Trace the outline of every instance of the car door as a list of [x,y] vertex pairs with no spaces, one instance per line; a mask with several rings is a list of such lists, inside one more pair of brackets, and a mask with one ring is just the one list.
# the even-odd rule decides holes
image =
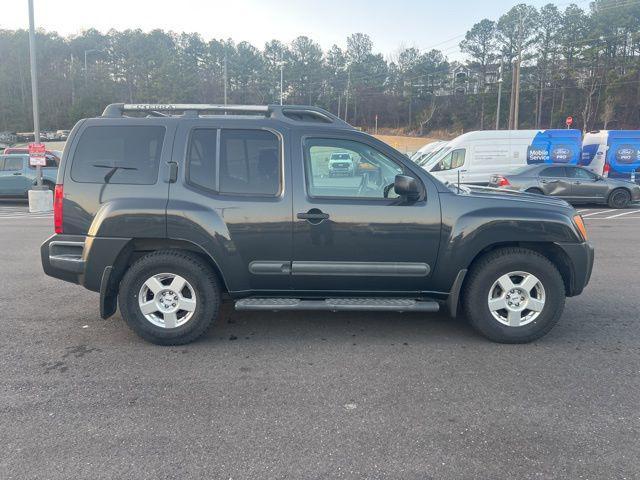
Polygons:
[[605,181],[601,181],[599,177],[583,168],[569,166],[565,167],[572,182],[572,197],[576,200],[587,201],[601,201],[606,197],[609,190],[609,187]]
[[[295,290],[321,294],[353,292],[358,294],[373,293],[378,294],[408,292],[416,293],[429,290],[431,272],[437,256],[441,224],[439,199],[435,186],[427,177],[419,174],[392,149],[366,135],[355,137],[329,133],[325,135],[314,134],[306,136],[302,133],[297,140],[301,156],[294,160],[294,211],[292,283]],[[352,177],[329,177],[327,169],[328,160],[334,151],[349,152],[358,167]],[[408,201],[395,194],[393,183],[397,174],[410,175],[416,179],[423,192],[418,201]]]
[[567,176],[566,168],[562,166],[551,166],[542,170],[539,175],[539,185],[545,195],[557,196],[563,198],[571,198],[572,193],[572,182]]
[[24,166],[24,156],[10,155],[5,157],[0,172],[0,195],[13,196],[20,196],[25,195],[30,186],[30,179],[25,175]]
[[170,185],[167,209],[167,231],[170,238],[185,239],[201,247],[216,261],[230,292],[282,292],[290,289],[292,242],[292,198],[288,180],[290,174],[283,135],[273,129],[259,125],[249,128],[245,121],[221,120],[201,118],[181,121],[176,136],[176,145],[182,146],[173,153],[174,162],[182,173],[176,182]]

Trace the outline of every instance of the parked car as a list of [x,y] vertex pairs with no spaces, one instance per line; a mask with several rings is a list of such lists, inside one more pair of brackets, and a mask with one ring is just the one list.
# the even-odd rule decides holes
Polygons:
[[[36,168],[29,165],[29,156],[22,154],[12,154],[8,155],[0,155],[0,197],[26,197],[32,186],[36,184]],[[43,184],[53,190],[55,185],[57,174],[57,164],[53,161],[48,161],[46,166],[42,168]]]
[[[163,345],[184,344],[201,336],[219,316],[222,295],[234,302],[237,310],[415,311],[434,312],[445,306],[453,317],[463,308],[472,325],[486,337],[499,342],[524,343],[545,335],[561,317],[566,297],[580,294],[589,281],[594,257],[581,217],[563,200],[527,194],[478,191],[443,184],[387,144],[357,130],[327,111],[311,107],[287,106],[147,105],[111,104],[100,117],[82,120],[73,128],[60,167],[54,198],[54,234],[41,245],[41,258],[45,274],[100,292],[100,315],[106,319],[115,313],[117,304],[127,324],[144,339]],[[350,178],[326,177],[326,154],[345,153],[375,167]],[[126,116],[129,112],[161,112],[166,115]]]
[[[59,164],[61,156],[61,152],[56,150],[46,150],[45,155],[48,163],[55,162],[56,167]],[[9,147],[5,148],[3,153],[6,155],[11,154],[28,154],[28,148],[24,147]]]
[[70,132],[70,130],[57,130],[56,133],[57,140],[66,141]]
[[582,135],[580,130],[493,130],[468,132],[450,141],[444,149],[422,166],[441,180],[455,182],[459,180],[463,183],[481,185],[487,185],[491,175],[497,172],[508,174],[521,167],[529,164],[554,163],[577,164],[581,154],[581,143]]
[[559,197],[572,203],[597,203],[606,204],[613,208],[625,208],[632,202],[640,200],[640,185],[628,181],[611,178],[606,178],[580,166],[568,165],[536,165],[524,167],[510,175],[493,175],[488,186],[506,189]]
[[328,170],[329,176],[344,175],[353,176],[355,172],[355,167],[353,158],[350,153],[344,152],[335,152],[330,155],[328,166]]
[[605,177],[631,181],[640,184],[640,130],[618,130],[614,131],[602,130],[587,133],[584,138],[581,159],[579,164],[586,167],[595,173]]

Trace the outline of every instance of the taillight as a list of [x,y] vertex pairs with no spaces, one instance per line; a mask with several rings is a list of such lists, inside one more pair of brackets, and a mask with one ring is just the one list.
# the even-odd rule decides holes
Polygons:
[[603,177],[607,178],[609,174],[611,168],[609,163],[607,162],[606,161],[603,170]]
[[496,182],[497,186],[501,187],[504,186],[509,186],[510,184],[510,183],[506,177],[498,175],[500,176],[496,176]]
[[58,184],[55,186],[54,193],[53,207],[54,215],[54,228],[56,234],[63,234],[63,200],[64,190],[62,184]]

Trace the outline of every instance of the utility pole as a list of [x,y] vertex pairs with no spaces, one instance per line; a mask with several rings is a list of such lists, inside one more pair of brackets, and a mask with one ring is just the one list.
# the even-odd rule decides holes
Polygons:
[[[39,145],[40,142],[40,130],[39,117],[38,94],[37,71],[37,62],[36,43],[33,0],[28,0],[29,18],[29,35],[31,82],[33,111],[34,133],[34,142]],[[36,175],[37,189],[41,189],[42,185],[42,170],[40,164],[36,168]]]
[[280,105],[283,105],[283,67],[284,65],[281,60],[280,67]]
[[224,62],[224,104],[226,107],[227,103],[227,56],[225,53]]
[[69,70],[71,89],[71,104],[74,105],[75,103],[75,89],[74,68],[74,59],[73,54],[74,53],[70,54],[70,66]]
[[350,89],[351,77],[351,73],[349,68],[348,73],[348,79],[346,92],[345,107],[345,116],[344,121],[348,123],[348,115],[349,97]]
[[409,130],[411,129],[412,123],[412,95],[413,87],[410,81],[409,83],[409,115],[408,122]]
[[508,120],[508,130],[514,129],[514,121],[513,123],[514,118],[515,98],[516,69],[516,63],[515,60],[512,64],[512,71],[511,69],[512,74],[511,83],[509,115]]
[[88,81],[88,75],[87,56],[88,54],[93,52],[97,52],[99,50],[94,49],[84,50],[84,70],[85,90],[87,89]]
[[499,131],[500,119],[501,102],[502,90],[502,86],[503,80],[502,75],[503,65],[503,61],[501,58],[498,74],[498,92],[497,96],[496,119],[496,124],[495,129]]
[[524,19],[521,12],[519,16],[518,33],[518,54],[515,74],[516,78],[515,83],[515,96],[514,105],[513,128],[515,130],[517,130],[519,126],[519,112],[520,90],[520,74],[522,57],[523,29],[523,23]]

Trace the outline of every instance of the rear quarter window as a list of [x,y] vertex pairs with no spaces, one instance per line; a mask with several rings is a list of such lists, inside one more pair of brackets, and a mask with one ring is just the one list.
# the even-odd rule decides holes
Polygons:
[[91,126],[84,129],[73,156],[71,171],[71,177],[74,181],[82,183],[101,183],[124,184],[151,185],[157,182],[159,165],[165,132],[165,128],[161,126]]

